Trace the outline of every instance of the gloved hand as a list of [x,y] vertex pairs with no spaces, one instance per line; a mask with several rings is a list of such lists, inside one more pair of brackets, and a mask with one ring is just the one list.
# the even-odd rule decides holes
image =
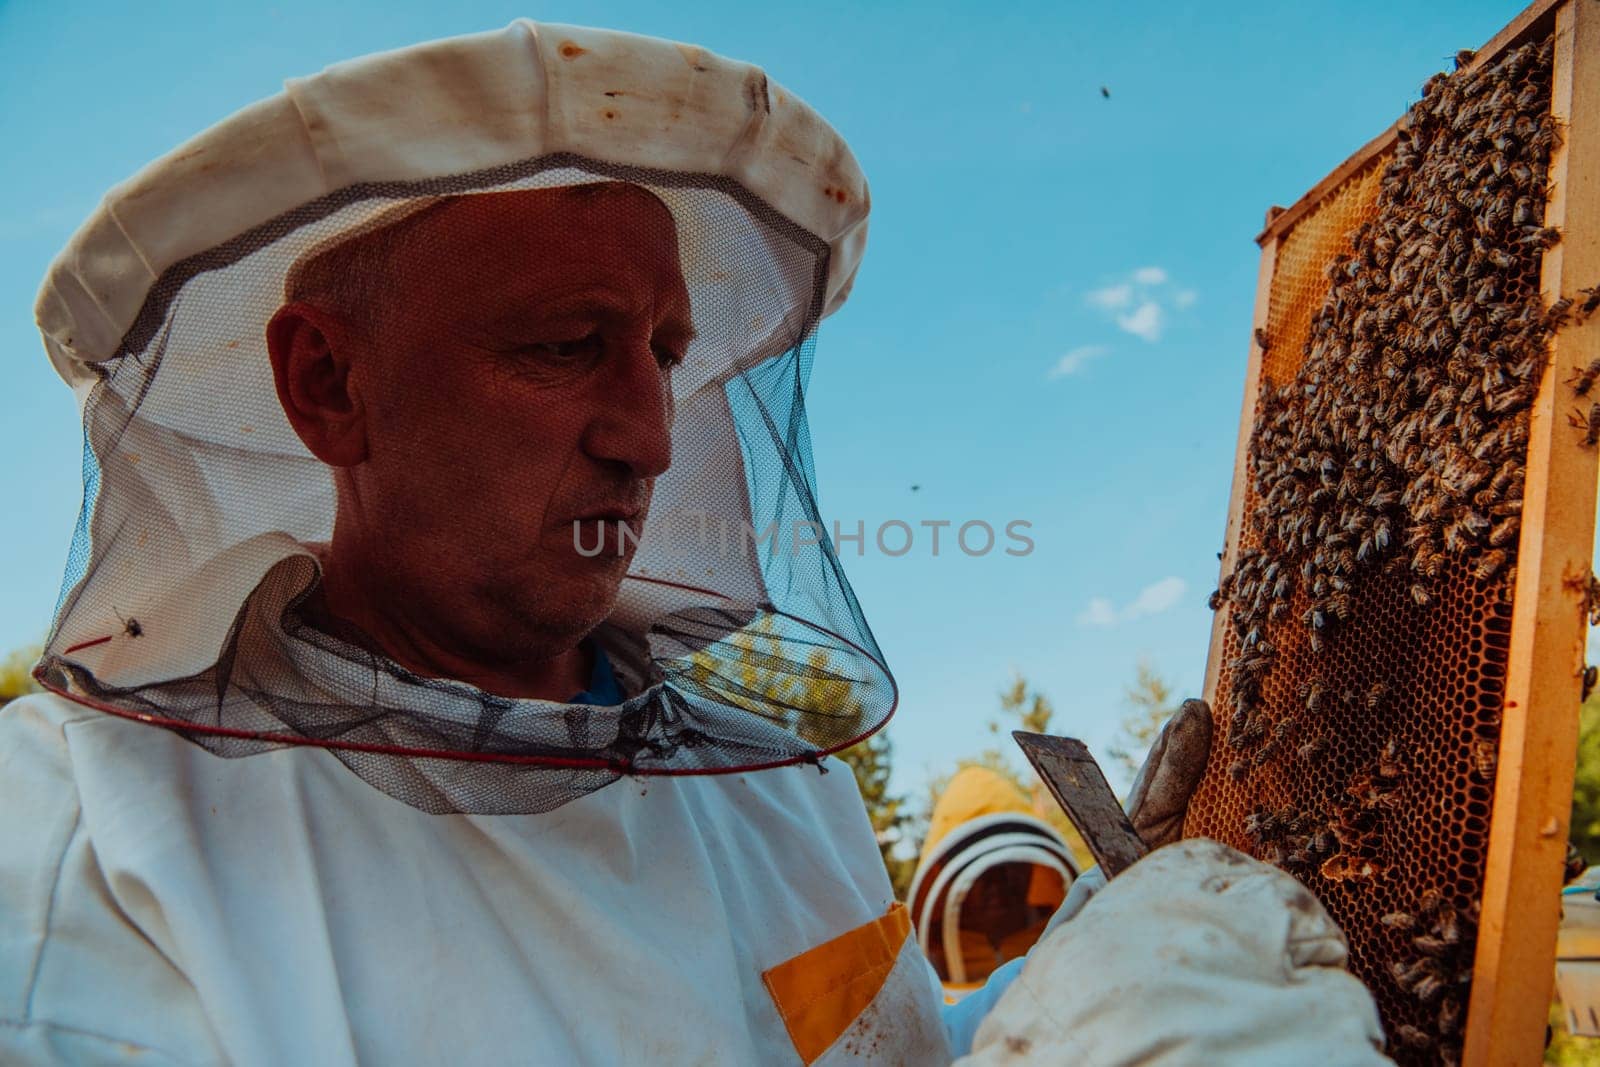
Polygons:
[[1389,1063],[1380,1053],[1383,1037],[1373,999],[1361,982],[1344,970],[1346,941],[1315,897],[1291,876],[1215,842],[1193,838],[1164,848],[1137,863],[1086,904],[1068,929],[1035,945],[1026,964],[979,1026],[971,1053],[957,1067],[1019,1067],[1050,1064],[1139,1065],[1158,1067],[1198,1064],[1262,1067],[1312,1063],[1332,1067]]
[[[1210,751],[1212,732],[1212,712],[1204,700],[1187,699],[1164,724],[1135,779],[1125,807],[1135,828],[1152,851],[1180,839],[1189,802],[1205,771]],[[1090,898],[1106,885],[1106,878],[1097,865],[1075,879],[1063,904],[1052,917],[1045,930],[1046,935],[1079,912]]]
[[1209,757],[1212,735],[1212,710],[1202,699],[1187,699],[1162,728],[1132,786],[1125,807],[1135,828],[1152,851],[1180,840],[1189,803],[1204,774]]

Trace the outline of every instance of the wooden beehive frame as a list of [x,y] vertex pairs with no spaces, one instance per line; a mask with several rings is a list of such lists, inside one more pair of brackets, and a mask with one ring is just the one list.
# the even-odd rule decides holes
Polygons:
[[[1530,418],[1523,514],[1498,765],[1463,1063],[1471,1065],[1540,1063],[1552,986],[1561,883],[1575,766],[1587,619],[1587,591],[1595,529],[1597,454],[1567,422],[1574,398],[1560,385],[1600,354],[1600,315],[1557,332]],[[1482,66],[1527,40],[1555,33],[1552,108],[1566,135],[1552,155],[1545,224],[1562,230],[1563,240],[1544,253],[1540,278],[1546,304],[1600,282],[1600,0],[1536,0],[1480,50],[1469,66]],[[1265,330],[1279,247],[1289,231],[1349,178],[1394,146],[1397,124],[1369,142],[1287,209],[1273,208],[1257,241],[1261,249],[1253,327]],[[1230,574],[1237,564],[1248,486],[1248,455],[1262,379],[1262,349],[1250,345],[1221,573]],[[1220,610],[1214,618],[1204,686],[1205,698],[1215,706],[1229,613]]]

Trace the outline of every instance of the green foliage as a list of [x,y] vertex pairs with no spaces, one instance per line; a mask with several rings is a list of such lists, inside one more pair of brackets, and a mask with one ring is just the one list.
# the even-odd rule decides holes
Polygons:
[[1138,663],[1134,684],[1124,690],[1124,701],[1132,710],[1122,721],[1118,738],[1108,749],[1109,754],[1130,780],[1136,775],[1147,752],[1165,723],[1177,709],[1172,689],[1147,661],[1143,660]]
[[[796,715],[795,709],[814,709],[847,722],[838,731],[860,731],[866,716],[857,681],[838,672],[826,649],[812,648],[803,661],[793,658],[797,645],[782,632],[774,616],[764,616],[754,624],[724,637],[717,648],[691,655],[682,680],[700,687],[714,698],[765,717]],[[897,895],[903,896],[914,872],[915,858],[906,856],[903,843],[910,816],[903,796],[890,791],[893,750],[888,734],[884,730],[834,755],[854,773],[885,866]],[[735,679],[724,678],[729,650],[739,652]]]
[[1589,1038],[1573,1036],[1565,1028],[1565,1015],[1558,1004],[1552,1004],[1549,1019],[1551,1030],[1551,1040],[1545,1051],[1544,1063],[1561,1067],[1600,1067],[1600,1038]]
[[887,871],[897,897],[904,898],[915,868],[915,857],[906,855],[900,846],[911,818],[903,796],[890,790],[893,748],[887,732],[881,730],[869,738],[836,754],[836,758],[847,764],[855,776]]
[[1580,732],[1570,831],[1570,839],[1589,864],[1600,862],[1600,691],[1596,691],[1580,708]]
[[0,706],[18,697],[41,690],[29,672],[43,650],[39,645],[14,651],[5,660],[0,662]]

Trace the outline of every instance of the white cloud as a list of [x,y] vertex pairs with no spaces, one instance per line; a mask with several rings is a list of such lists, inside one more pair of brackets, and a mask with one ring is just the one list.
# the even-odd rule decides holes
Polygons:
[[1104,346],[1094,345],[1076,347],[1063,355],[1047,374],[1052,379],[1069,376],[1080,370],[1090,360],[1104,355],[1109,350]]
[[1152,343],[1160,339],[1169,313],[1190,308],[1199,299],[1196,291],[1189,288],[1173,288],[1167,269],[1152,265],[1135,268],[1125,278],[1092,290],[1086,294],[1086,301],[1111,319],[1120,330]]
[[1130,603],[1119,609],[1108,598],[1092,598],[1087,607],[1078,617],[1078,624],[1086,626],[1107,627],[1166,612],[1177,605],[1187,591],[1187,585],[1181,578],[1169,576],[1144,587]]
[[1159,339],[1162,330],[1164,315],[1161,307],[1152,300],[1145,300],[1131,313],[1117,316],[1116,321],[1119,328],[1148,342],[1153,342]]
[[1132,285],[1125,283],[1090,291],[1087,298],[1090,303],[1105,310],[1112,311],[1126,307],[1132,303],[1134,294]]
[[1125,616],[1130,618],[1163,613],[1178,604],[1187,588],[1186,583],[1180,578],[1172,576],[1160,580],[1144,588],[1129,608],[1125,610]]
[[1089,603],[1088,607],[1078,616],[1078,621],[1081,625],[1103,627],[1114,625],[1118,620],[1118,614],[1111,601],[1103,598],[1094,598]]

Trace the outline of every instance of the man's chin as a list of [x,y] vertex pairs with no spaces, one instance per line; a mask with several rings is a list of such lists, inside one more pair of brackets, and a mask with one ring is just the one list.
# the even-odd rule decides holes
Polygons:
[[552,634],[569,633],[580,639],[603,622],[612,613],[629,561],[613,557],[609,560],[581,560],[553,575],[547,570],[537,575],[507,575],[502,601],[523,624]]

